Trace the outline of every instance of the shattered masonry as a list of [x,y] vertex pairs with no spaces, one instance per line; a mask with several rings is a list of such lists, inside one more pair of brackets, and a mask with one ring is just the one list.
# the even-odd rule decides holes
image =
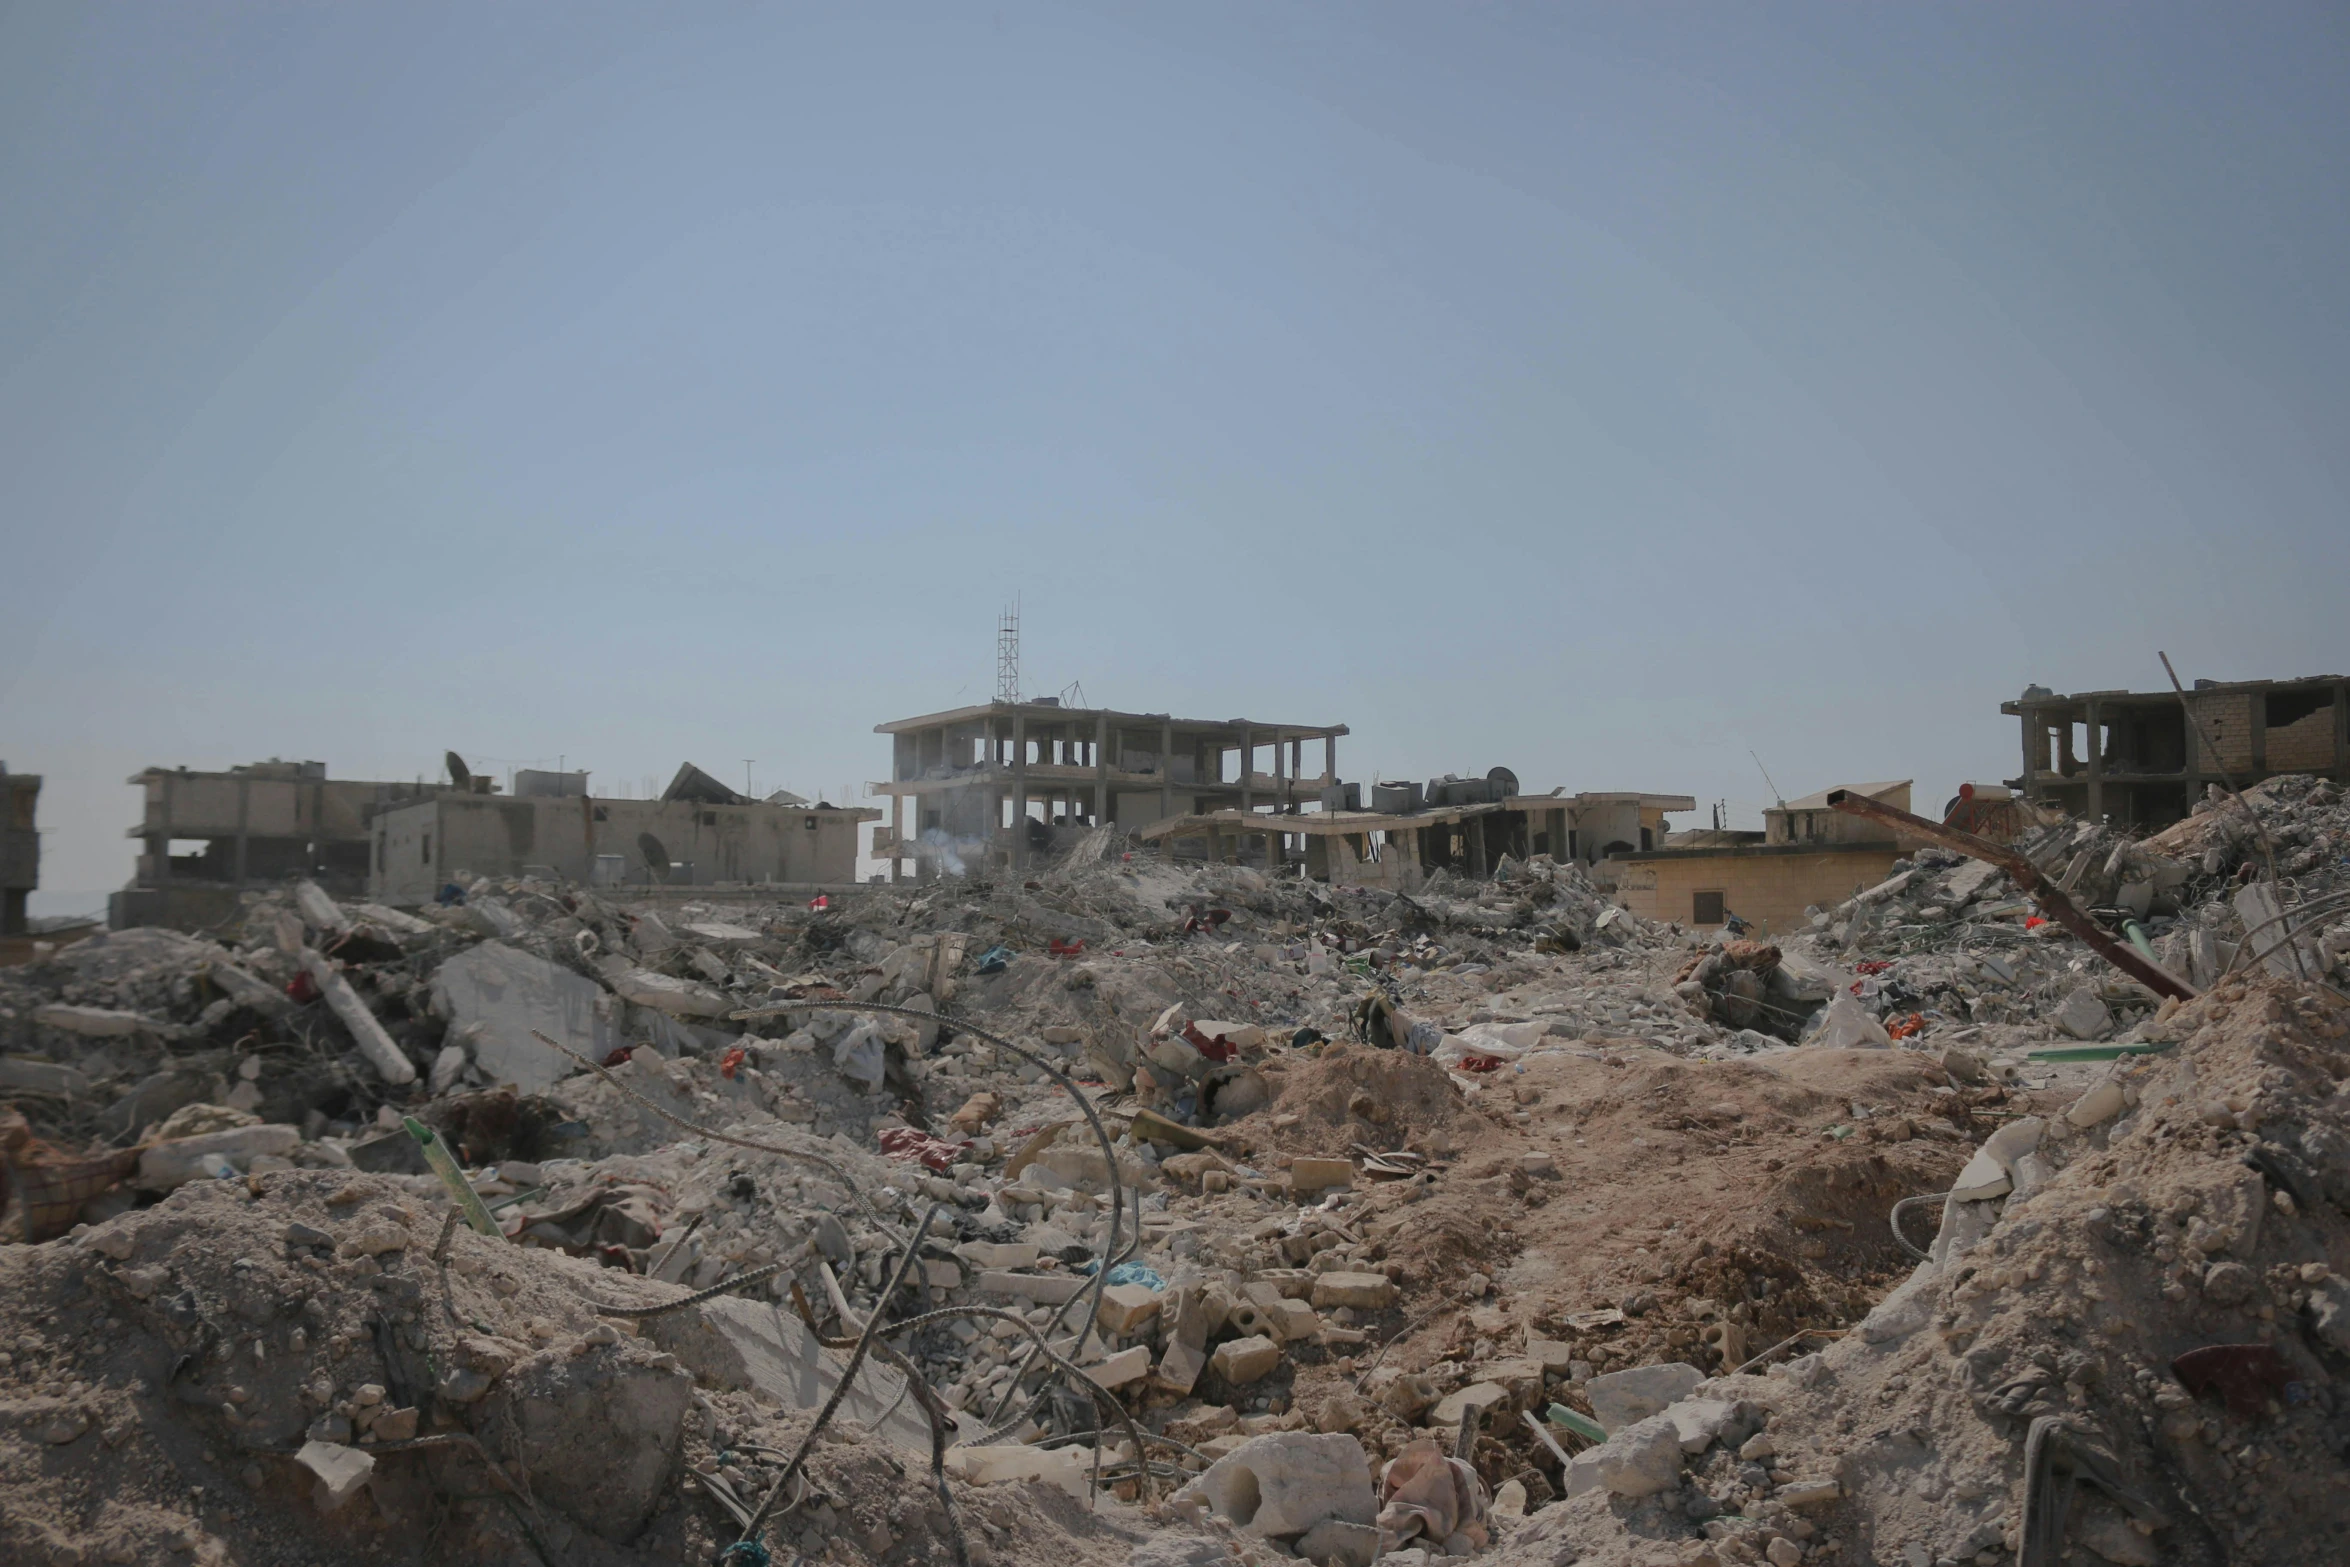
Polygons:
[[[970,1562],[1215,1567],[1280,1560],[1627,1564],[2333,1563],[2350,1528],[2350,1281],[2350,1005],[2350,813],[2339,782],[2285,773],[2145,836],[1981,791],[1960,804],[2195,999],[2160,997],[2051,922],[1996,869],[1802,798],[1774,811],[1761,841],[1662,830],[1673,796],[1525,795],[1505,768],[1276,818],[1204,797],[1142,825],[1175,852],[1139,853],[1056,768],[1102,767],[1078,731],[1107,718],[1024,703],[1013,725],[1047,830],[977,832],[963,876],[901,837],[922,880],[809,895],[707,883],[685,835],[608,876],[441,862],[431,887],[300,877],[229,890],[232,912],[200,934],[136,927],[54,944],[1,975],[0,1552],[12,1561],[711,1562],[774,1492],[758,1534],[775,1560]],[[1744,933],[1682,916],[1639,873],[1770,864],[1836,864],[1803,904],[1724,896]],[[597,804],[579,775],[541,775],[502,798],[453,780],[369,819],[573,821]],[[749,802],[686,767],[663,810],[812,815],[803,801]],[[1377,815],[1394,836],[1347,875],[1348,820]],[[1236,785],[1310,793],[1299,757]],[[944,1497],[930,1481],[932,1409],[945,1424]],[[483,1234],[456,1215],[450,1179],[487,1208]],[[961,789],[1022,785],[1001,758]],[[1903,806],[1905,783],[1854,786]]]

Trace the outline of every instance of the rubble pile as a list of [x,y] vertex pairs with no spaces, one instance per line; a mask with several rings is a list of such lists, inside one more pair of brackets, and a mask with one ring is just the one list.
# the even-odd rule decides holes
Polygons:
[[2336,1269],[2350,1248],[2350,1136],[2339,1087],[2350,1066],[2350,1008],[2335,994],[2266,975],[2233,977],[2179,1012],[2180,1047],[2114,1067],[2056,1115],[2013,1122],[1984,1147],[1946,1200],[1931,1254],[1847,1336],[1761,1375],[1705,1378],[1696,1368],[1644,1367],[1640,1401],[1603,1416],[1609,1440],[1574,1459],[1565,1501],[1509,1536],[1500,1563],[1895,1562],[1935,1567],[2010,1560],[2125,1564],[2316,1563],[2340,1560],[2350,1525],[2344,1454],[2350,1447],[2350,1285]]
[[[2028,1361],[2053,1414],[2103,1405],[2154,1360],[2052,1324],[2133,1269],[2114,1253],[2033,1249],[2137,1224],[2103,1184],[2137,1182],[2161,1276],[2142,1334],[2188,1335],[2197,1310],[2321,1311],[2329,1274],[2286,1285],[2278,1214],[2313,1224],[2339,1161],[2308,1064],[2271,1040],[2314,1017],[2279,964],[2327,970],[2349,945],[2328,901],[2350,816],[2332,786],[2282,778],[2141,843],[2067,823],[2033,829],[2019,845],[2081,901],[2217,987],[2202,1002],[2166,1003],[2037,919],[1989,867],[1923,850],[1878,886],[1773,941],[1715,941],[1630,914],[1576,866],[1505,860],[1486,881],[1438,875],[1407,896],[1121,854],[1092,834],[1026,881],[876,886],[816,900],[625,903],[616,894],[535,879],[460,879],[415,911],[337,902],[298,882],[204,935],[114,932],[0,974],[0,1169],[10,1327],[0,1547],[33,1560],[711,1560],[740,1528],[824,1411],[805,1493],[765,1535],[825,1560],[955,1559],[929,1476],[934,1415],[970,1561],[1349,1562],[1502,1552],[1500,1559],[2005,1561],[2016,1492],[1985,1434],[1931,1494],[1901,1489],[1888,1426]],[[2260,1163],[2264,1249],[2223,1259],[2155,1153]],[[2186,1482],[2145,1492],[2133,1449],[2116,1484],[2175,1525]],[[2262,936],[2273,856],[2294,913]]]

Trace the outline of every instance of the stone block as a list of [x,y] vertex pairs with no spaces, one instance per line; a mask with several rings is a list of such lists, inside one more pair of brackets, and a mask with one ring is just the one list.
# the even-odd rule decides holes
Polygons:
[[1594,1377],[1584,1387],[1599,1426],[1611,1434],[1656,1415],[1691,1392],[1705,1377],[1696,1367],[1683,1363],[1669,1363],[1631,1368]]
[[1217,1347],[1210,1359],[1210,1369],[1229,1384],[1245,1385],[1261,1379],[1277,1367],[1282,1356],[1279,1347],[1271,1337],[1253,1336],[1225,1342]]
[[217,1154],[239,1172],[248,1169],[253,1158],[265,1155],[284,1157],[301,1143],[300,1129],[289,1125],[264,1124],[233,1128],[155,1144],[141,1153],[135,1185],[147,1190],[168,1191],[193,1180],[206,1178],[206,1159]]
[[1164,1300],[1161,1293],[1141,1284],[1110,1285],[1104,1289],[1097,1323],[1103,1331],[1118,1335],[1129,1335],[1145,1327],[1160,1314]]
[[1274,1331],[1274,1336],[1285,1342],[1311,1341],[1319,1335],[1323,1326],[1320,1316],[1309,1303],[1301,1300],[1280,1298],[1266,1310]]
[[1371,1567],[1379,1553],[1380,1531],[1374,1526],[1348,1522],[1333,1518],[1317,1524],[1297,1540],[1295,1548],[1299,1558],[1324,1566],[1334,1561],[1346,1567]]
[[1085,1368],[1086,1375],[1098,1385],[1112,1391],[1139,1381],[1149,1374],[1152,1362],[1152,1352],[1148,1346],[1136,1345],[1109,1357],[1098,1364]]
[[1261,1538],[1298,1536],[1329,1520],[1365,1526],[1374,1524],[1377,1510],[1369,1462],[1359,1442],[1352,1435],[1293,1432],[1256,1436],[1221,1458],[1179,1491],[1173,1501],[1178,1509],[1204,1508],[1232,1523],[1240,1532]]
[[1077,1448],[1048,1450],[1017,1444],[954,1447],[948,1451],[945,1461],[948,1472],[967,1485],[984,1485],[1023,1480],[1041,1480],[1060,1486],[1074,1498],[1082,1501],[1088,1496],[1088,1458]]
[[1289,1172],[1292,1188],[1300,1193],[1321,1191],[1333,1188],[1351,1186],[1354,1176],[1354,1167],[1351,1160],[1330,1158],[1297,1158],[1292,1161]]
[[296,1461],[315,1476],[314,1499],[320,1513],[333,1513],[346,1504],[370,1478],[374,1464],[374,1457],[359,1449],[334,1443],[313,1440],[306,1442],[296,1455]]
[[1608,1441],[1573,1457],[1566,1473],[1566,1491],[1570,1499],[1598,1489],[1627,1498],[1645,1497],[1669,1490],[1678,1485],[1683,1456],[1680,1437],[1671,1421],[1658,1414],[1633,1423],[1613,1433]]
[[1466,1410],[1476,1409],[1481,1425],[1485,1413],[1496,1405],[1509,1403],[1510,1395],[1507,1388],[1496,1382],[1480,1381],[1447,1394],[1436,1403],[1429,1417],[1429,1425],[1447,1431],[1456,1430]]
[[980,1275],[976,1285],[981,1291],[1024,1299],[1034,1304],[1058,1305],[1077,1295],[1089,1281],[1080,1276],[1067,1274],[1030,1274],[990,1270]]
[[1382,1310],[1393,1304],[1397,1294],[1396,1285],[1383,1274],[1331,1271],[1315,1277],[1311,1292],[1311,1305],[1322,1310],[1343,1306],[1359,1310]]
[[494,1084],[511,1084],[521,1093],[541,1094],[579,1070],[573,1061],[531,1037],[534,1028],[594,1061],[602,1062],[616,1045],[601,987],[586,977],[493,939],[450,958],[431,977],[433,1008],[450,1020],[450,1040],[469,1044],[474,1064]]

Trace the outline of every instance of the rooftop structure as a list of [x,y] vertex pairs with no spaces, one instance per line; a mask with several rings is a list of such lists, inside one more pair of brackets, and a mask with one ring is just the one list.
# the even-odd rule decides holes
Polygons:
[[973,862],[1017,870],[1069,830],[1106,825],[1131,833],[1168,818],[1218,811],[1296,810],[1336,786],[1335,740],[1349,732],[1346,726],[1201,719],[1063,706],[1053,699],[995,701],[875,726],[893,739],[892,773],[872,791],[890,797],[890,818],[872,850],[897,879],[908,860],[924,875]]
[[[1165,843],[1171,853],[1258,864],[1277,870],[1301,861],[1307,875],[1330,883],[1410,890],[1436,869],[1486,876],[1505,855],[1523,859],[1538,853],[1595,864],[1664,839],[1666,814],[1695,809],[1694,797],[1631,792],[1525,795],[1513,791],[1498,799],[1397,811],[1338,808],[1291,814],[1224,810],[1164,819],[1142,829],[1143,841]],[[1389,795],[1396,786],[1381,785],[1374,797]]]
[[2198,680],[2183,700],[2176,692],[2138,693],[2117,690],[2061,695],[2036,685],[1999,710],[2021,721],[2023,774],[2008,783],[2034,805],[2052,805],[2080,818],[2151,830],[2188,816],[2208,785],[2231,779],[2239,788],[2281,773],[2315,773],[2350,783],[2350,677],[2329,675],[2277,681],[2221,682]]
[[[218,771],[150,767],[127,781],[144,792],[142,820],[125,834],[142,842],[133,882],[110,897],[109,922],[112,926],[155,925],[195,928],[214,923],[235,909],[237,892],[299,875],[314,879],[332,895],[359,895],[366,886],[372,850],[372,824],[382,811],[453,789],[436,783],[328,779],[325,762],[271,760]],[[487,778],[469,780],[466,788],[491,789]]]
[[741,885],[842,886],[856,882],[858,827],[881,818],[878,809],[781,804],[744,797],[688,764],[661,800],[608,799],[582,794],[535,793],[511,798],[450,792],[385,811],[375,819],[368,893],[379,902],[412,906],[429,901],[458,873],[506,877],[537,874],[592,885],[658,889]]
[[[1762,832],[1711,829],[1668,837],[1660,846],[1621,854],[1616,886],[1620,901],[1641,916],[1708,929],[1721,927],[1733,916],[1761,932],[1782,933],[1796,928],[1810,906],[1834,903],[1884,879],[1894,862],[1911,848],[1868,819],[1832,810],[1826,803],[1832,789],[1769,807]],[[1911,797],[1910,780],[1843,785],[1838,788],[1908,810]]]

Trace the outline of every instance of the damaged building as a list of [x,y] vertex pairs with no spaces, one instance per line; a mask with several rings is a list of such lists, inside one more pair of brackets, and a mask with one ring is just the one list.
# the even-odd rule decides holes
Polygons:
[[2112,690],[2060,695],[2036,685],[1999,710],[2021,721],[2023,773],[2008,783],[2034,805],[2047,805],[2090,820],[2154,830],[2186,817],[2209,785],[2227,782],[2242,788],[2279,774],[2312,774],[2350,782],[2350,677],[2329,675],[2277,681],[2219,682],[2198,679],[2187,695]]
[[[1669,836],[1661,846],[1623,853],[1616,886],[1620,902],[1641,917],[1707,929],[1722,927],[1733,916],[1762,933],[1778,933],[1799,927],[1810,907],[1831,905],[1885,879],[1895,861],[1910,848],[1873,821],[1829,808],[1830,789],[1766,809],[1764,831],[1702,830]],[[1840,789],[1907,811],[1910,806],[1910,780],[1843,785]]]
[[109,897],[109,926],[118,929],[147,925],[199,930],[235,912],[240,891],[281,884],[287,877],[308,877],[334,895],[358,895],[366,888],[371,868],[376,818],[382,813],[452,789],[437,783],[329,779],[325,762],[272,760],[217,771],[150,767],[126,780],[143,792],[142,819],[125,834],[141,843],[133,883]]
[[521,773],[513,797],[450,791],[382,812],[374,822],[368,890],[373,899],[398,906],[420,905],[460,873],[504,877],[536,875],[607,887],[706,887],[718,885],[842,885],[856,881],[859,827],[881,818],[879,810],[803,804],[790,795],[763,800],[740,794],[688,762],[657,800],[604,798],[587,793],[585,773]]
[[1483,878],[1508,858],[1523,860],[1538,854],[1597,867],[1664,839],[1667,814],[1695,809],[1694,797],[1630,792],[1522,794],[1510,770],[1498,767],[1481,779],[1441,778],[1426,783],[1376,783],[1370,810],[1358,809],[1352,785],[1338,791],[1313,811],[1233,808],[1171,818],[1145,827],[1140,837],[1179,858],[1254,865],[1274,872],[1300,866],[1310,878],[1339,885],[1409,891],[1439,870]]
[[1019,869],[1071,827],[1114,826],[1130,835],[1166,819],[1221,811],[1292,810],[1337,787],[1335,743],[1348,726],[1195,719],[1063,706],[1053,698],[998,701],[877,725],[893,742],[891,779],[873,788],[891,799],[889,826],[877,835],[874,857],[888,862],[894,880],[911,864],[923,875],[980,864]]
[[28,895],[38,887],[39,843],[35,822],[38,797],[42,781],[39,775],[11,773],[0,763],[0,937],[26,934]]

